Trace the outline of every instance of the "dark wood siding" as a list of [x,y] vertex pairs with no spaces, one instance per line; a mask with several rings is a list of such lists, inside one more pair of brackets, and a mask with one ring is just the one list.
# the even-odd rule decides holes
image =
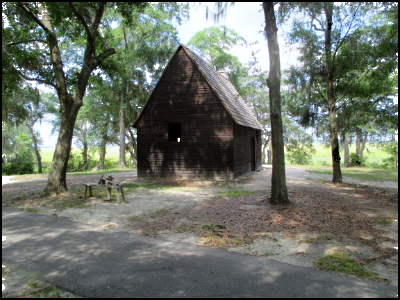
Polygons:
[[[255,149],[256,153],[255,166],[256,170],[262,167],[261,156],[261,131],[251,128],[242,126],[235,124],[234,127],[234,178],[241,176],[251,172],[252,149]],[[253,148],[252,146],[252,136],[257,142]]]
[[[199,72],[181,48],[173,58],[151,97],[137,125],[138,133],[138,176],[160,176],[193,178],[191,177],[233,178],[233,121]],[[168,122],[181,122],[181,139],[179,143],[168,141]]]

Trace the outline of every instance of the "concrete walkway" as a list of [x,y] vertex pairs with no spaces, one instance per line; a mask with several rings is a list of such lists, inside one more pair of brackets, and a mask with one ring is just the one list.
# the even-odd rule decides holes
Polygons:
[[291,265],[271,260],[182,243],[167,242],[163,240],[140,236],[127,232],[112,232],[82,223],[59,218],[19,211],[2,207],[2,235],[7,237],[2,244],[2,263],[8,262],[34,272],[38,277],[63,289],[85,297],[394,297],[398,294],[397,287],[363,280],[350,276],[330,273],[308,268]]

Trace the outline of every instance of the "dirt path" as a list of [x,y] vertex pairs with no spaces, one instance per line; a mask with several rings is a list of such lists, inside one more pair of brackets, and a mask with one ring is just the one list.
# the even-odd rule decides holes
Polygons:
[[[367,269],[397,286],[398,278],[398,255],[394,247],[398,247],[398,200],[397,191],[381,189],[383,187],[398,188],[398,182],[368,182],[345,178],[343,182],[368,186],[355,188],[347,185],[337,185],[315,181],[321,179],[330,180],[328,175],[312,174],[298,168],[286,167],[288,192],[293,205],[292,209],[282,209],[268,205],[267,197],[269,193],[271,180],[271,168],[269,166],[249,176],[226,182],[201,181],[150,182],[136,178],[136,171],[112,174],[116,181],[131,187],[125,190],[126,203],[119,205],[101,200],[106,191],[98,189],[90,200],[83,200],[84,188],[81,184],[86,181],[97,181],[100,175],[72,176],[68,177],[67,181],[71,194],[58,196],[54,195],[48,199],[38,198],[38,193],[44,189],[47,179],[39,179],[2,185],[3,205],[70,219],[115,230],[126,230],[169,240],[210,246],[250,255],[254,255],[302,266],[313,267],[320,257],[340,250],[349,253],[349,255],[365,265]],[[233,198],[225,198],[235,193],[242,196]]]

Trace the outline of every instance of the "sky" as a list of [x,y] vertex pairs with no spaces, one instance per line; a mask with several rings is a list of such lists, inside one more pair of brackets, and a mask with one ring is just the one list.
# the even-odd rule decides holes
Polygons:
[[[220,19],[219,23],[214,23],[211,17],[206,22],[206,9],[204,5],[198,5],[190,8],[190,18],[183,21],[181,25],[176,26],[181,43],[186,45],[195,33],[209,27],[214,26],[224,25],[231,29],[233,29],[249,43],[258,42],[257,44],[247,47],[234,47],[230,53],[237,56],[244,65],[250,60],[251,52],[259,50],[257,57],[260,66],[263,71],[269,70],[269,59],[267,42],[263,33],[259,33],[264,30],[265,22],[264,15],[261,9],[261,3],[244,2],[246,3],[236,3],[232,6],[228,6],[228,11],[225,18]],[[297,55],[293,48],[285,45],[285,40],[281,35],[283,31],[278,29],[278,39],[280,47],[281,63],[281,70],[288,68],[290,64],[295,64]],[[42,148],[55,147],[58,134],[51,136],[51,124],[45,118],[41,125],[36,123],[35,129],[40,131],[43,142],[40,147]],[[213,6],[207,3],[211,11],[216,11]]]

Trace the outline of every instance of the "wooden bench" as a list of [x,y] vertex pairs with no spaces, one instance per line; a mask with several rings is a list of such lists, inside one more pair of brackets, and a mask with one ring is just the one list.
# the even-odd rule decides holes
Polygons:
[[93,197],[92,192],[92,187],[96,187],[105,188],[107,189],[107,199],[104,200],[108,201],[111,200],[111,190],[116,188],[117,192],[117,204],[120,204],[119,191],[121,191],[122,199],[124,202],[125,200],[123,190],[124,185],[114,181],[111,179],[105,179],[103,178],[104,174],[100,179],[98,183],[89,182],[81,184],[85,186],[85,194],[84,198],[86,199],[87,191],[89,187],[90,198],[91,197]]

